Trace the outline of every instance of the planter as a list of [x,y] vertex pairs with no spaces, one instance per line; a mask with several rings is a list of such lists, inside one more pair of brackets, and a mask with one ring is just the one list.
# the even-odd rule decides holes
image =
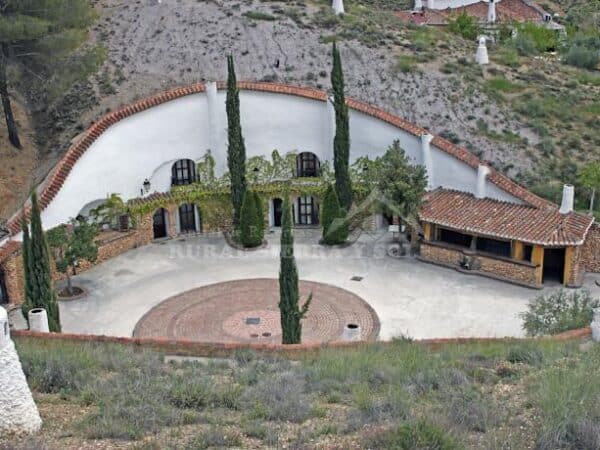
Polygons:
[[48,333],[49,331],[48,319],[46,310],[42,308],[35,308],[30,310],[28,314],[29,327],[30,331],[32,331],[44,333]]
[[87,296],[88,292],[87,290],[81,287],[77,286],[73,286],[72,289],[73,294],[68,296],[66,287],[57,291],[57,296],[59,301],[67,301],[76,300]]
[[361,329],[359,325],[354,323],[350,323],[345,325],[342,336],[342,341],[347,342],[361,341]]

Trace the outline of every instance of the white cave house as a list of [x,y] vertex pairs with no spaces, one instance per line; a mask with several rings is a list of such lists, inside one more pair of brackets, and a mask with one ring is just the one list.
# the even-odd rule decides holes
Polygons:
[[[112,194],[118,194],[137,215],[133,229],[125,224],[120,231],[100,238],[99,263],[130,248],[184,233],[202,233],[220,231],[227,227],[230,213],[215,207],[215,202],[192,188],[205,174],[207,160],[214,166],[211,176],[220,178],[227,170],[227,126],[224,83],[207,83],[171,90],[140,101],[104,116],[77,139],[38,189],[44,227],[48,229],[88,213]],[[533,194],[484,163],[471,153],[424,129],[376,107],[350,99],[351,163],[362,157],[382,156],[393,141],[398,140],[412,162],[425,166],[428,177],[428,192],[419,217],[423,231],[420,237],[420,259],[533,287],[540,287],[550,278],[572,287],[580,285],[586,271],[600,271],[600,229],[592,217],[573,211],[573,191],[566,186],[563,204],[559,207]],[[293,166],[284,178],[270,178],[269,183],[287,183],[293,197],[294,219],[297,226],[316,226],[319,221],[319,197],[311,192],[312,183],[326,167],[332,166],[335,125],[333,106],[326,92],[274,83],[240,82],[241,117],[248,161],[259,156],[269,160],[274,149],[288,162],[293,157]],[[19,212],[8,223],[10,235],[0,242],[0,302],[18,304],[22,302],[22,272],[20,252],[20,225],[22,217]],[[266,213],[265,221],[272,227],[280,226],[282,196],[266,190],[262,192]],[[373,213],[372,226],[382,226],[384,219]]]

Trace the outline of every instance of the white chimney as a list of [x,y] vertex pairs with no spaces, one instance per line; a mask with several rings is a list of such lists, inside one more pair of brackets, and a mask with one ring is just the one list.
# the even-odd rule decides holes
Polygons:
[[489,64],[489,60],[488,53],[486,45],[486,40],[485,36],[480,36],[479,39],[479,44],[477,48],[476,55],[476,60],[477,64],[482,65],[484,65]]
[[477,174],[477,183],[475,197],[479,199],[484,199],[487,195],[487,177],[490,172],[490,170],[488,166],[484,164],[479,164]]
[[489,0],[488,10],[487,17],[487,22],[492,24],[496,22],[496,0]]
[[422,0],[415,0],[414,5],[414,11],[421,11],[423,8],[423,4]]
[[336,15],[344,14],[344,7],[343,0],[333,0],[332,5],[333,10]]
[[435,185],[434,180],[434,174],[433,163],[430,144],[434,137],[430,134],[426,133],[426,134],[421,135],[421,143],[422,159],[422,163],[426,170],[427,174],[427,189],[430,190],[434,189]]
[[574,189],[573,185],[567,185],[569,184],[563,186],[563,193],[561,205],[559,212],[562,214],[567,214],[573,211],[574,203]]

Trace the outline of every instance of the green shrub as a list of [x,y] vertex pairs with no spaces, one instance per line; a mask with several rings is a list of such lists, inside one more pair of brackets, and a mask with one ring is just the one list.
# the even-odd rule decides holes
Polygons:
[[278,18],[270,14],[257,11],[249,11],[242,14],[245,17],[252,20],[274,21]]
[[576,67],[583,68],[590,70],[593,70],[597,68],[599,61],[599,51],[596,49],[590,49],[583,46],[577,45],[572,45],[569,49],[565,57],[565,63]]
[[244,247],[258,247],[262,242],[261,227],[257,226],[259,218],[257,208],[257,204],[255,195],[252,191],[247,190],[244,196],[240,216],[240,232],[239,236],[240,242]]
[[322,241],[327,245],[337,245],[342,244],[348,239],[348,225],[346,219],[346,212],[341,206],[335,189],[333,185],[329,185],[324,196],[321,219],[321,224],[323,232],[323,237]]
[[532,345],[519,345],[510,348],[507,355],[506,360],[512,363],[521,363],[530,365],[535,366],[540,365],[543,361],[544,356],[542,351],[538,348]]
[[425,421],[421,421],[414,423],[404,424],[393,428],[376,432],[365,437],[363,443],[367,448],[378,449],[412,450],[419,449],[451,450],[463,448],[452,438],[448,435],[440,428]]
[[529,55],[542,52],[553,51],[557,49],[559,44],[557,31],[545,27],[532,22],[527,22],[517,26],[517,35],[514,41],[515,46],[519,52],[524,55]]
[[465,11],[455,18],[450,19],[449,23],[448,28],[451,32],[461,35],[464,39],[475,40],[481,32],[481,29],[476,18],[467,14]]
[[541,295],[529,303],[527,312],[521,314],[521,317],[524,321],[523,327],[529,336],[534,336],[548,334],[557,334],[565,331],[589,326],[593,317],[593,309],[600,306],[600,301],[593,298],[587,290],[576,290],[569,293],[562,289],[547,295]]
[[417,63],[415,57],[411,55],[400,55],[395,66],[397,70],[402,72],[407,73],[415,71],[417,67]]
[[191,439],[187,444],[185,448],[187,450],[198,450],[212,448],[224,448],[239,447],[243,444],[239,432],[223,430],[222,428],[212,427]]
[[258,237],[260,238],[261,244],[264,238],[265,227],[264,214],[263,204],[262,200],[260,196],[257,192],[254,192],[254,197],[256,212],[256,224]]

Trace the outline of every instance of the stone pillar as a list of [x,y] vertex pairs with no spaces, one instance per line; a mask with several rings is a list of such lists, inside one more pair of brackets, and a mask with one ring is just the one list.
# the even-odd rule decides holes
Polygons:
[[332,7],[336,15],[344,14],[344,7],[343,0],[333,0],[332,3]]
[[496,0],[489,0],[489,3],[487,17],[487,22],[491,24],[495,23],[496,21]]
[[430,134],[427,133],[421,136],[422,163],[426,170],[427,174],[427,190],[432,190],[435,188],[433,163],[431,151],[431,142],[434,137]]
[[13,342],[10,337],[8,319],[6,310],[0,306],[0,439],[9,435],[17,435],[34,433],[40,430],[42,422],[28,385],[17,353]]
[[166,208],[166,212],[168,217],[167,221],[168,223],[168,236],[172,238],[177,236],[178,232],[177,228],[178,218],[178,207],[175,205],[171,205]]
[[489,64],[489,58],[487,49],[486,44],[486,39],[483,35],[479,37],[479,42],[476,53],[476,60],[477,64],[481,65],[485,65]]

